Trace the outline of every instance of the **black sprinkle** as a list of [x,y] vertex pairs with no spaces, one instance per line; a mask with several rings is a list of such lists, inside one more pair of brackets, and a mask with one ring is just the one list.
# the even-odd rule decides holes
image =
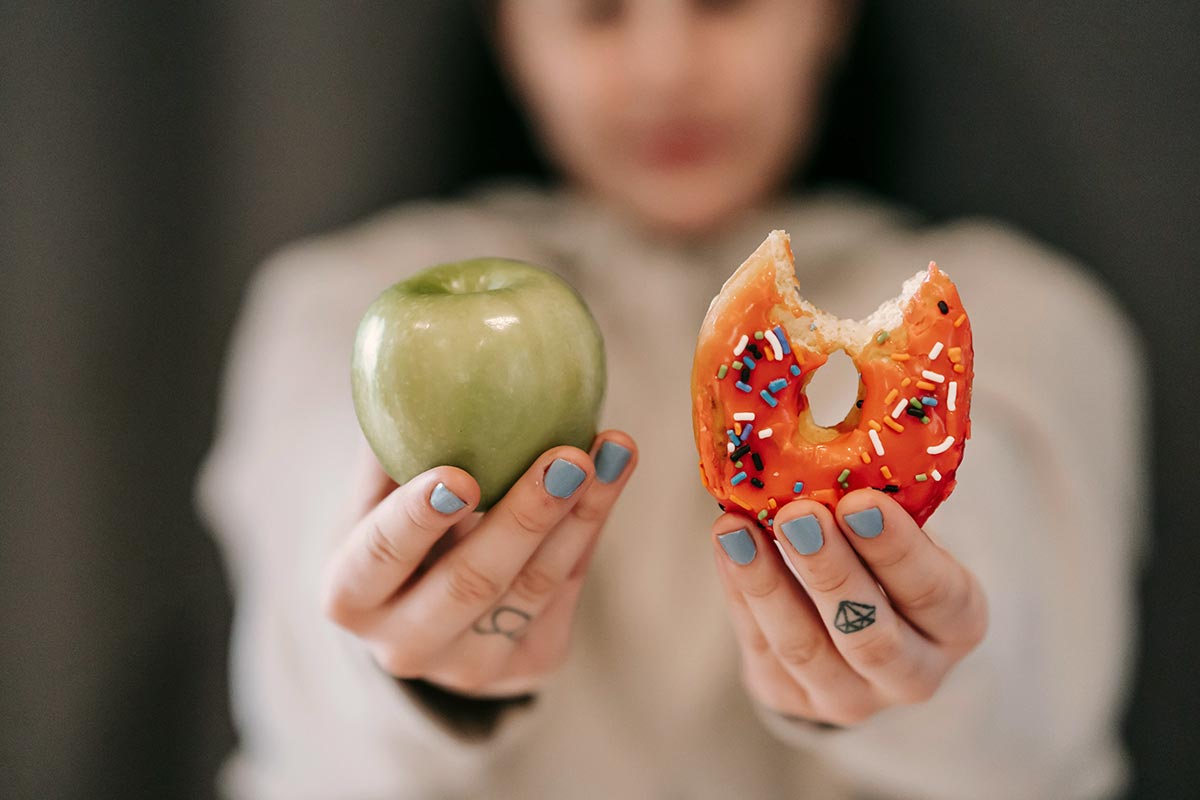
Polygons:
[[863,405],[863,401],[864,400],[860,399],[856,401],[856,407],[860,409],[861,409]]
[[730,460],[735,461],[739,460],[748,453],[750,452],[750,444],[743,444],[730,453]]
[[752,354],[756,360],[762,360],[763,356],[761,351],[755,343],[750,343],[747,348]]
[[884,486],[882,490],[886,493],[897,493],[900,489],[899,485],[889,484]]
[[722,512],[728,511],[727,510],[723,503],[717,502],[718,506]]
[[756,477],[750,479],[750,483],[757,488],[764,488],[765,484],[761,479]]
[[924,417],[924,413],[923,409],[913,408],[911,405],[906,408],[906,413],[911,416],[918,418]]
[[761,457],[758,453],[752,453],[751,455],[752,461],[756,470],[761,471],[763,470],[763,463]]
[[949,310],[948,304],[943,300],[939,300],[937,304],[939,310],[943,315],[948,314]]
[[748,384],[750,383],[750,367],[743,366],[740,372],[740,377],[742,382]]

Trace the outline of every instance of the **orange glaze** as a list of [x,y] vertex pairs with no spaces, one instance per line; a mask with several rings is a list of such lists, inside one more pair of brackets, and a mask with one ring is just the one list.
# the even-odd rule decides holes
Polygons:
[[[803,387],[839,344],[827,343],[824,352],[804,349],[789,338],[791,353],[778,360],[759,358],[750,375],[750,394],[737,389],[734,348],[743,334],[762,351],[772,348],[766,339],[755,340],[755,332],[810,323],[803,310],[776,290],[774,270],[768,262],[724,304],[725,314],[701,337],[693,367],[693,423],[699,450],[702,481],[725,510],[750,512],[767,528],[776,507],[800,497],[814,499],[832,509],[843,494],[864,487],[897,487],[891,494],[921,524],[950,493],[969,433],[969,409],[973,356],[970,327],[954,284],[932,263],[918,290],[902,310],[903,322],[879,345],[874,337],[858,354],[848,352],[861,375],[858,397],[863,403],[833,428],[818,428],[812,421]],[[740,469],[730,457],[727,446],[735,412],[753,412],[752,431],[746,443],[762,460],[763,470],[755,469],[750,452],[741,458]],[[923,407],[928,423],[903,411],[893,420],[892,413],[898,401],[933,396],[938,405]],[[773,409],[759,394],[773,379],[787,379],[787,385],[773,395],[778,404]],[[929,454],[926,449],[942,442],[951,435],[955,442],[941,454]],[[877,435],[885,453],[880,456],[870,439],[871,421],[878,423]],[[957,383],[955,412],[948,409],[950,383]],[[945,378],[932,383],[921,374],[927,369]],[[743,470],[747,478],[734,487],[731,480]],[[938,341],[943,345],[935,359],[928,356]],[[724,380],[716,377],[722,364],[729,366]],[[771,438],[760,439],[757,432],[770,427]],[[799,378],[789,372],[793,363],[802,369]],[[898,393],[889,405],[884,400],[894,388]],[[755,488],[749,478],[759,478],[765,486]],[[804,482],[801,493],[792,491],[797,481]],[[935,387],[931,390],[916,388],[918,382]],[[940,311],[938,301],[946,302],[947,314]],[[886,420],[903,427],[899,433]],[[849,473],[840,484],[838,478],[847,469]],[[741,310],[734,319],[727,310]]]

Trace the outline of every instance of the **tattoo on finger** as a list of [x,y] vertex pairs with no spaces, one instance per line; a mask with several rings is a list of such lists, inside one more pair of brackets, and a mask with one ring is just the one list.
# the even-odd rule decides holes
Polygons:
[[839,604],[834,621],[834,625],[839,631],[848,634],[862,630],[875,622],[875,615],[876,607],[872,605],[845,600]]
[[495,608],[490,612],[477,620],[472,626],[472,630],[483,635],[499,634],[515,642],[522,636],[531,619],[531,615],[515,607],[502,605]]

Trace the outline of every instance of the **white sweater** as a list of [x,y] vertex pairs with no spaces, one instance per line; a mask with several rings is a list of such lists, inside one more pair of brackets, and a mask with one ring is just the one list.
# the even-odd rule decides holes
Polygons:
[[[216,441],[199,475],[196,501],[225,555],[237,602],[232,657],[233,706],[241,741],[220,778],[228,798],[311,798],[1072,798],[1114,795],[1129,777],[1117,725],[1131,670],[1134,584],[1146,537],[1144,376],[1139,339],[1108,298],[1068,260],[995,223],[972,221],[919,229],[903,214],[860,197],[828,194],[755,210],[707,240],[685,246],[639,233],[575,195],[502,187],[457,202],[407,205],[339,233],[289,246],[258,270],[233,337]],[[932,258],[955,280],[973,323],[976,358],[973,428],[955,493],[929,521],[929,532],[978,575],[990,599],[989,636],[923,705],[889,709],[852,730],[824,731],[784,719],[750,701],[738,680],[738,654],[714,568],[708,531],[719,510],[698,481],[690,422],[689,371],[698,325],[719,285],[773,227],[790,231],[802,290],[816,304],[842,316],[864,316]],[[481,255],[523,258],[557,270],[580,290],[599,322],[607,348],[610,381],[601,424],[628,430],[640,445],[642,463],[605,528],[580,604],[569,662],[531,706],[507,711],[492,737],[465,739],[379,670],[358,641],[322,617],[317,597],[322,568],[334,544],[348,532],[349,465],[361,441],[349,390],[350,353],[357,321],[379,291],[427,265]]]

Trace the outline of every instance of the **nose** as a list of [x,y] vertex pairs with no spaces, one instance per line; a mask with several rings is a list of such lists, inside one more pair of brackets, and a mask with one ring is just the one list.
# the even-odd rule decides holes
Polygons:
[[684,96],[695,89],[695,81],[701,62],[696,51],[699,39],[688,0],[660,0],[660,2],[638,4],[641,8],[630,16],[627,32],[626,68],[643,99],[660,103]]

